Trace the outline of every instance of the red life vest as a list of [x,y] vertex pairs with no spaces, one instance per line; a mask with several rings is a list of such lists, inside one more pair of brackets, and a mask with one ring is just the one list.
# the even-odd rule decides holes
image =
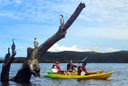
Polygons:
[[81,66],[83,71],[87,70],[86,69],[85,66],[81,65],[79,66]]
[[57,70],[61,70],[59,66],[56,66]]
[[72,70],[74,67],[74,65],[70,63],[68,64],[70,64],[69,69],[70,70]]
[[53,68],[56,67],[58,69],[56,70],[61,70],[60,67],[55,64],[53,64]]

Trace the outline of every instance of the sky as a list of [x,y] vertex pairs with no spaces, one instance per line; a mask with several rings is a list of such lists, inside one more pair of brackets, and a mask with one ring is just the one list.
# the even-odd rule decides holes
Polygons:
[[11,47],[12,43],[12,39],[16,38],[15,39],[16,49],[17,54],[16,57],[26,57],[27,55],[27,48],[30,47],[34,48],[33,42],[36,37],[39,44],[39,45],[46,41],[51,36],[58,31],[60,24],[60,14],[63,14],[65,22],[68,20],[75,10],[76,8],[79,4],[81,2],[85,3],[86,6],[82,11],[78,17],[68,30],[66,36],[51,47],[48,51],[54,52],[65,51],[79,51],[81,52],[92,51],[104,53],[110,52],[114,52],[124,50],[128,50],[128,1],[126,0],[72,0],[0,0],[0,57],[4,57],[6,55],[8,51],[7,52],[8,47]]

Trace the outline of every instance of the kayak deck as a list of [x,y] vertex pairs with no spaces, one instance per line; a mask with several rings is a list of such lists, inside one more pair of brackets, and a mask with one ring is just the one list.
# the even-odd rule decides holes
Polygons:
[[[103,70],[92,71],[88,71],[88,73],[103,73],[104,72],[104,68]],[[77,72],[70,72],[71,75],[77,75]]]
[[86,75],[82,76],[78,75],[66,75],[54,74],[50,74],[44,75],[45,77],[54,78],[67,78],[68,80],[68,78],[81,79],[106,79],[112,75],[113,71],[111,72],[99,74]]
[[[88,73],[98,73],[96,72],[100,73],[103,73],[104,72],[104,68],[103,70],[92,71],[88,71]],[[77,75],[77,72],[70,72],[71,75]],[[50,74],[54,74],[53,73],[52,71],[50,71],[46,73]]]

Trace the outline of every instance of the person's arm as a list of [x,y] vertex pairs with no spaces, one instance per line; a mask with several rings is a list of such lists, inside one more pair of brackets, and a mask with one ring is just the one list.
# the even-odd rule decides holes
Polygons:
[[67,67],[67,72],[69,70],[70,64],[68,64]]
[[85,73],[88,74],[87,70],[85,68]]
[[51,67],[54,68],[54,65]]
[[55,64],[51,67],[54,68]]
[[60,70],[62,71],[61,67]]
[[79,66],[77,65],[79,64],[75,65],[72,66],[76,67]]

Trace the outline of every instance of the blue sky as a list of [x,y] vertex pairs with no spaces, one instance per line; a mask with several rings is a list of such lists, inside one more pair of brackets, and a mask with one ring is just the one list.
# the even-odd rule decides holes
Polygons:
[[128,27],[128,23],[127,25],[128,19],[128,1],[126,0],[72,0],[0,0],[0,53],[0,57],[4,57],[7,52],[7,48],[12,46],[12,38],[14,38],[18,39],[15,41],[17,54],[16,57],[22,56],[26,56],[27,54],[27,47],[33,47],[33,42],[35,37],[37,37],[37,40],[40,44],[50,37],[58,30],[60,23],[60,14],[63,14],[65,22],[67,21],[81,1],[85,3],[87,7],[83,9],[83,10],[77,19],[68,30],[65,38],[56,43],[54,46],[49,49],[49,51],[55,52],[56,51],[85,51],[108,52],[113,52],[123,50],[128,50]]

